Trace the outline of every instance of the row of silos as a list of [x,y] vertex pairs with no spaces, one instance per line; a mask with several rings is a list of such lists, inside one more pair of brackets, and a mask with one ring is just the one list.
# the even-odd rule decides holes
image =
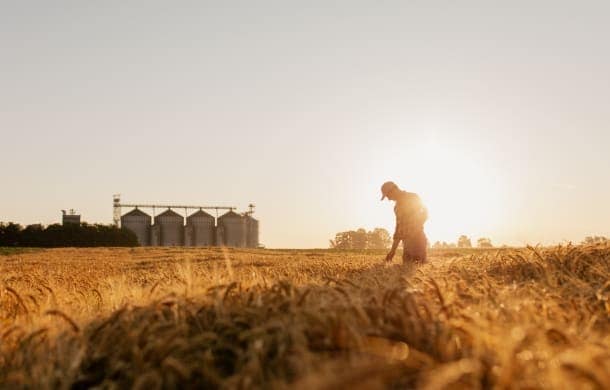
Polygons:
[[216,220],[212,215],[200,210],[186,218],[186,226],[184,222],[184,217],[170,209],[156,216],[152,225],[152,217],[137,208],[121,216],[121,226],[134,232],[141,246],[216,246],[247,247],[256,248],[259,244],[259,222],[249,214],[243,215],[231,211],[221,216]]

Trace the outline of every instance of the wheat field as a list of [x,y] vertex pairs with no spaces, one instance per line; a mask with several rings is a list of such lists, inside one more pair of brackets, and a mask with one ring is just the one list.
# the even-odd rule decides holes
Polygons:
[[159,389],[164,388],[384,389],[389,388],[456,389],[465,388],[565,388],[610,389],[610,244],[590,246],[485,250],[432,250],[429,263],[417,267],[383,263],[383,251],[189,249],[185,248],[59,249],[10,253],[0,257],[0,388],[56,388],[60,389],[113,388]]

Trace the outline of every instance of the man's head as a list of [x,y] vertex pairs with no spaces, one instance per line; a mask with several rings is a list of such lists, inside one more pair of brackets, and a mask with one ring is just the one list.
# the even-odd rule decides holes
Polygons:
[[383,200],[387,198],[391,200],[395,200],[397,199],[397,195],[400,191],[400,189],[394,182],[390,181],[384,183],[381,187],[382,196],[381,200]]

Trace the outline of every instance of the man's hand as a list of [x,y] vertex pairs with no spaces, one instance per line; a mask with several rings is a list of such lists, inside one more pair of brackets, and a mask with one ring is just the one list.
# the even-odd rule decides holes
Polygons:
[[396,239],[396,234],[393,240],[393,244],[391,248],[389,253],[387,255],[385,261],[387,262],[391,262],[393,258],[401,240],[397,238]]
[[392,261],[395,254],[395,251],[390,251],[386,256],[385,260],[386,262],[390,262]]

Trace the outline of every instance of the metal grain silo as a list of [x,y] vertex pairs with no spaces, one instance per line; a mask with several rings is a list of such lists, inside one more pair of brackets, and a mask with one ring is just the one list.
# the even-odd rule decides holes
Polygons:
[[257,248],[259,245],[259,221],[254,218],[250,215],[244,216],[246,228],[246,246],[250,248]]
[[244,217],[232,211],[230,211],[218,218],[218,229],[221,233],[220,235],[221,241],[217,243],[220,245],[235,247],[246,247],[246,225]]
[[151,216],[147,214],[136,208],[122,216],[121,217],[121,227],[127,229],[133,232],[136,236],[140,245],[143,246],[149,246],[150,244]]
[[155,217],[155,225],[160,229],[160,242],[161,246],[183,246],[184,219],[181,215],[169,209]]
[[196,246],[210,246],[214,245],[215,218],[202,210],[200,210],[187,217],[186,229],[192,229],[192,239],[189,245]]

